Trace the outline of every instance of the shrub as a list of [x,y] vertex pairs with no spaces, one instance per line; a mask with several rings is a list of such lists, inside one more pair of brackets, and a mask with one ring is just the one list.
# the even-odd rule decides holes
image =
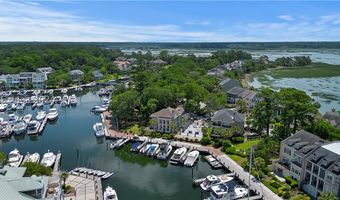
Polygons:
[[244,137],[240,136],[238,137],[233,137],[232,139],[234,143],[243,143],[244,141]]
[[28,176],[36,175],[37,176],[41,176],[43,175],[50,176],[52,172],[52,169],[50,167],[46,167],[38,163],[27,162],[22,165],[27,168],[26,169],[25,175]]
[[223,149],[225,149],[232,146],[232,144],[230,140],[224,140],[222,144]]
[[234,147],[230,147],[226,148],[226,153],[229,154],[235,154],[236,150],[236,148]]
[[204,136],[201,140],[201,144],[204,145],[208,145],[212,143],[210,142],[212,142],[210,137],[208,136]]
[[220,139],[216,141],[215,141],[213,145],[215,148],[218,148],[222,146],[222,140]]
[[297,187],[298,186],[298,182],[291,177],[290,176],[286,176],[284,177],[287,183],[288,184],[293,188]]

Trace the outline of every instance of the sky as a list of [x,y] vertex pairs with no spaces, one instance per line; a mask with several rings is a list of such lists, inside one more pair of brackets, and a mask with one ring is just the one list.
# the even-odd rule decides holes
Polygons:
[[97,42],[261,42],[284,41],[340,41],[340,1],[228,1],[155,1],[143,1],[89,0],[85,1],[79,0],[20,0],[12,1],[0,0],[0,41],[30,41]]

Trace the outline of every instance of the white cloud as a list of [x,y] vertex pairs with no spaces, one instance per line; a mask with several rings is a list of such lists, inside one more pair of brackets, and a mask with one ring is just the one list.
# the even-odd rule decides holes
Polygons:
[[[65,41],[110,42],[124,42],[128,41],[139,42],[222,42],[249,41],[300,41],[323,40],[340,40],[339,31],[340,17],[335,15],[326,15],[319,17],[315,20],[300,17],[290,21],[286,14],[280,17],[285,21],[279,22],[258,22],[231,24],[221,27],[214,24],[207,20],[199,21],[187,21],[183,27],[179,25],[169,24],[139,25],[103,22],[94,20],[74,13],[67,13],[45,8],[41,4],[18,2],[10,2],[0,0],[0,41]],[[202,26],[199,31],[191,30],[189,25]]]
[[294,18],[292,16],[288,15],[282,15],[278,16],[279,19],[287,21],[294,21]]

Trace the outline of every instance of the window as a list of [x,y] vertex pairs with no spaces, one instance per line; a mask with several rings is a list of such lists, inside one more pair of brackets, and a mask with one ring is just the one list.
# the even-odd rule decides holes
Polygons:
[[317,178],[314,176],[312,176],[311,185],[315,187],[316,187],[317,182]]
[[320,172],[319,177],[323,179],[324,179],[325,175],[325,170],[322,168],[320,168]]
[[306,175],[305,180],[306,184],[309,184],[310,183],[311,175],[311,174],[307,172]]
[[306,168],[308,169],[306,170],[312,171],[312,163],[308,161],[307,164]]
[[326,179],[328,179],[326,180],[332,183],[332,176],[331,175],[327,175]]
[[316,165],[314,165],[313,168],[313,173],[317,175],[318,175],[319,167]]
[[287,155],[291,155],[291,151],[288,147],[284,147],[284,153],[289,154]]
[[323,191],[324,183],[322,180],[319,180],[318,185],[317,189],[318,187],[318,190]]

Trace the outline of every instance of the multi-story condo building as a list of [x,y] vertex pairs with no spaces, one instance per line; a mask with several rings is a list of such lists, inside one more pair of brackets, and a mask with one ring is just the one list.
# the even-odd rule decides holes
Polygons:
[[273,164],[274,169],[279,175],[286,176],[290,176],[298,181],[299,187],[313,198],[317,198],[322,192],[331,192],[340,198],[340,141],[332,142],[326,141],[306,131],[301,131],[283,140],[281,143],[279,161]]
[[3,79],[5,83],[6,87],[13,88],[18,88],[20,87],[25,88],[29,87],[38,88],[45,88],[45,82],[47,79],[47,75],[46,73],[34,72],[22,72],[19,74],[11,74],[3,75],[4,79]]
[[155,113],[154,113],[150,116],[155,122],[151,127],[153,130],[164,133],[171,133],[175,132],[177,128],[181,125],[182,121],[182,115],[184,111],[183,107],[178,107],[174,109],[174,108],[169,107],[164,109],[163,109]]

